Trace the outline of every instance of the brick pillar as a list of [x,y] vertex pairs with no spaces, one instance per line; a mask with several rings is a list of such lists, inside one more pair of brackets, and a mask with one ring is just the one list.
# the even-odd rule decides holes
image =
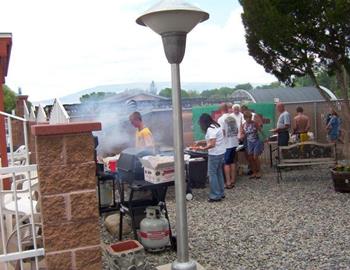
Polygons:
[[30,154],[30,164],[36,164],[36,149],[35,136],[32,132],[32,131],[31,127],[35,125],[48,125],[48,122],[37,123],[35,122],[29,121],[27,125],[28,129],[28,146]]
[[[15,149],[22,145],[24,145],[24,139],[23,122],[18,120],[12,120],[13,145]],[[28,96],[26,95],[18,95],[16,98],[16,103],[15,112],[16,116],[22,117],[23,119],[24,115],[24,106],[23,102],[28,100]]]
[[38,125],[32,126],[32,132],[35,136],[36,150],[36,157],[38,169],[41,208],[43,227],[43,235],[47,266],[49,270],[63,269],[82,270],[98,270],[102,269],[101,261],[99,219],[96,186],[94,151],[94,143],[91,131],[101,130],[101,124],[94,122],[76,123],[54,125]]

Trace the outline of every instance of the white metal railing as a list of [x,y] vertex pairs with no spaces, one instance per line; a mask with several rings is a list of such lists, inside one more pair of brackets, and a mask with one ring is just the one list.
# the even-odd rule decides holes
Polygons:
[[[37,175],[37,165],[27,165],[23,166],[19,166],[0,168],[0,176],[12,179],[11,190],[4,190],[2,184],[0,184],[0,217],[0,224],[2,244],[2,252],[0,255],[0,263],[1,269],[19,269],[23,270],[28,269],[27,264],[30,264],[30,269],[34,269],[39,270],[39,262],[43,257],[45,253],[43,248],[42,235],[42,230],[40,216],[36,209],[37,203],[34,198],[36,194],[38,182]],[[13,226],[13,216],[15,219],[15,226]]]
[[[9,144],[8,146],[10,151],[9,150],[8,156],[9,162],[11,166],[29,164],[29,158],[28,137],[28,129],[27,131],[28,120],[17,116],[13,115],[0,111],[0,115],[4,116],[6,124],[7,124],[7,140]],[[17,151],[16,153],[14,150],[13,140],[12,127],[12,121],[13,119],[17,120],[22,121],[23,125],[24,145],[25,146],[18,150],[21,150],[21,152]]]
[[50,115],[49,123],[52,124],[65,124],[70,122],[70,118],[68,114],[65,109],[61,103],[58,99],[55,99]]
[[[7,155],[10,163],[9,167],[0,168],[0,236],[1,240],[0,253],[0,269],[28,269],[26,264],[31,263],[30,269],[39,269],[39,260],[44,254],[44,249],[42,248],[40,215],[36,209],[37,202],[34,198],[34,193],[38,194],[37,191],[38,182],[37,175],[37,165],[29,165],[28,133],[27,126],[30,119],[30,115],[26,114],[27,110],[25,106],[25,114],[23,118],[0,111],[0,115],[4,116],[7,129],[6,133],[9,151]],[[12,129],[13,119],[23,123],[24,144],[14,151],[13,136]],[[3,183],[4,179],[11,179],[11,190],[4,190]]]

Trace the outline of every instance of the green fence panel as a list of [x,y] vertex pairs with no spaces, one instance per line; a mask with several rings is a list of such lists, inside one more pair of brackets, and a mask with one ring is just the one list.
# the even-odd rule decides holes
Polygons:
[[192,117],[193,133],[193,137],[195,141],[199,140],[203,140],[205,135],[200,128],[199,124],[198,123],[200,117],[203,113],[207,113],[210,115],[211,115],[216,111],[219,109],[219,105],[209,105],[207,106],[196,106],[192,108]]
[[[252,110],[256,113],[261,115],[264,123],[263,128],[264,137],[266,138],[271,135],[272,135],[269,130],[275,128],[275,104],[271,103],[250,103],[246,104],[248,108]],[[208,105],[206,106],[196,106],[192,108],[192,117],[193,133],[193,137],[195,141],[204,139],[204,134],[199,126],[198,121],[202,113],[207,113],[213,116],[215,115],[219,108],[219,105]]]
[[273,103],[248,103],[250,104],[246,104],[250,110],[252,110],[256,113],[262,116],[264,124],[263,127],[264,139],[265,139],[271,135],[273,134],[268,130],[270,130],[276,127],[275,121],[275,104]]

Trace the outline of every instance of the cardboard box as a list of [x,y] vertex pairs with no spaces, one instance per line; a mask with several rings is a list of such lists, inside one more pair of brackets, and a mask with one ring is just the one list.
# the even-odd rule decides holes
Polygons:
[[147,181],[155,184],[167,182],[174,181],[175,177],[174,170],[174,157],[170,156],[146,156],[140,159],[140,160],[142,164],[144,167],[144,171],[145,181]]

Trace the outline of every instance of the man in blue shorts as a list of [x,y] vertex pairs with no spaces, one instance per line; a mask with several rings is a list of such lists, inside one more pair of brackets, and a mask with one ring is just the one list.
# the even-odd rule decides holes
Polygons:
[[229,112],[230,105],[224,103],[220,105],[220,110],[222,114],[218,121],[223,131],[226,150],[224,158],[224,166],[225,182],[225,186],[227,189],[231,189],[234,187],[236,178],[236,167],[235,160],[236,148],[239,142],[238,139],[239,127],[237,124],[235,117],[231,114]]

